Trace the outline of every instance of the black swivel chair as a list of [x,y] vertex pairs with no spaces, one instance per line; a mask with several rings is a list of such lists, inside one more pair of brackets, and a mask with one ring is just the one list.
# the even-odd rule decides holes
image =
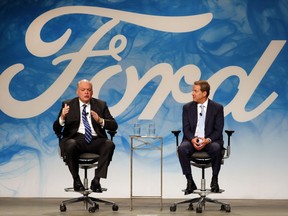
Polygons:
[[[79,156],[79,167],[84,170],[84,178],[83,183],[85,190],[83,191],[76,191],[82,194],[82,196],[76,198],[72,198],[64,201],[60,204],[60,210],[61,212],[65,212],[67,210],[66,205],[78,202],[84,202],[85,208],[90,212],[95,212],[98,208],[99,210],[99,204],[96,202],[99,202],[112,205],[112,210],[114,211],[118,211],[118,205],[114,202],[89,196],[93,191],[89,189],[88,184],[88,178],[87,173],[89,168],[97,167],[98,163],[99,155],[92,153],[84,153]],[[115,131],[107,131],[110,135],[110,139],[113,140],[114,135],[118,132]],[[63,189],[67,192],[74,192],[74,191],[73,187]],[[107,191],[107,189],[102,187],[102,191]],[[61,135],[57,135],[59,139]],[[88,204],[90,204],[90,208],[89,206]]]
[[[216,192],[211,192],[211,190],[206,188],[205,169],[211,167],[211,159],[209,155],[205,152],[201,151],[198,152],[195,152],[191,157],[191,165],[202,169],[201,188],[200,190],[196,190],[192,193],[194,194],[198,194],[200,197],[190,199],[181,201],[179,202],[175,202],[171,207],[170,205],[170,210],[171,212],[175,212],[177,208],[177,205],[180,204],[189,203],[188,210],[194,210],[193,205],[193,203],[196,203],[196,212],[198,213],[202,213],[203,208],[205,208],[205,203],[208,202],[217,204],[221,205],[221,209],[219,210],[223,211],[230,212],[231,210],[230,204],[218,201],[219,200],[212,199],[207,197],[207,195],[211,193],[215,193]],[[225,130],[226,133],[228,137],[228,141],[226,149],[223,149],[223,157],[222,164],[224,163],[224,159],[225,159],[229,158],[231,151],[230,142],[230,138],[234,132],[234,131],[229,130]],[[176,138],[176,141],[177,149],[179,144],[178,137],[181,131],[172,131]],[[221,190],[217,193],[221,193],[225,191],[221,189],[220,189]]]

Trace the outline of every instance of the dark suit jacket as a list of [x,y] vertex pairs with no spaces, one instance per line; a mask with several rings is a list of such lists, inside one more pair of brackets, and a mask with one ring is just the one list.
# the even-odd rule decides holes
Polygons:
[[[55,121],[53,125],[53,129],[57,135],[62,135],[62,140],[63,142],[71,138],[76,135],[77,132],[79,127],[81,118],[80,114],[80,110],[79,99],[78,97],[65,101],[62,102],[62,107],[59,113],[58,117]],[[97,99],[93,98],[90,100],[91,110],[92,110],[96,112],[101,118],[105,119],[104,129],[92,118],[91,119],[93,127],[99,138],[107,138],[107,135],[105,130],[113,130],[113,131],[117,130],[118,126],[117,122],[115,120],[110,113],[110,112],[106,103],[107,102]],[[64,127],[62,127],[59,123],[59,118],[61,114],[63,106],[66,104],[70,106],[70,110],[66,117]]]
[[[209,99],[208,100],[208,106],[206,110],[205,129],[205,138],[210,138],[213,142],[217,142],[222,145],[224,144],[223,137],[224,119],[224,115],[223,106]],[[193,101],[188,103],[183,106],[182,118],[183,136],[183,140],[187,140],[191,141],[191,139],[195,137],[195,133],[197,125],[198,114],[197,109],[197,103]]]

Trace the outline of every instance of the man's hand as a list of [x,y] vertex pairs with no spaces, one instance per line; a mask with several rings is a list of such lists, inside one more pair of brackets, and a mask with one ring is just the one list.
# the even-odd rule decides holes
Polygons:
[[192,144],[197,151],[199,151],[203,149],[210,141],[204,138],[200,137],[195,137],[197,138],[193,138],[191,141]]
[[65,104],[63,108],[62,109],[61,118],[64,122],[65,118],[69,112],[70,108],[70,106],[66,104]]
[[91,115],[98,124],[102,124],[103,122],[103,120],[95,111],[91,110]]

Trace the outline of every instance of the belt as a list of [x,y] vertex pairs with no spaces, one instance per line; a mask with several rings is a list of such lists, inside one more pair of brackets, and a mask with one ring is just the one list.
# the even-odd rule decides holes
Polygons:
[[[78,132],[77,131],[77,135],[85,136],[86,135]],[[94,139],[98,137],[97,135],[95,136],[92,135],[92,139]]]

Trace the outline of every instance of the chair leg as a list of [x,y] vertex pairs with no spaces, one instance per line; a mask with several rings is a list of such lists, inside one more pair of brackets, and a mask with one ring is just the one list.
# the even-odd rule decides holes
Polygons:
[[177,207],[177,205],[182,204],[189,203],[188,210],[194,210],[193,205],[193,203],[198,203],[200,201],[201,197],[199,197],[197,198],[190,199],[179,201],[180,202],[176,202],[171,206],[170,207],[170,211],[172,212],[176,211]]
[[[99,204],[96,202],[99,202],[112,205],[112,210],[114,211],[118,211],[118,205],[114,202],[108,200],[100,199],[88,196],[93,192],[93,191],[89,189],[88,182],[88,169],[97,166],[94,164],[81,164],[81,168],[84,169],[84,177],[83,182],[85,190],[83,191],[77,191],[77,192],[82,194],[82,196],[77,198],[74,198],[63,201],[60,205],[60,210],[61,212],[65,212],[67,210],[66,205],[78,202],[84,202],[84,203],[86,210],[89,210],[89,212],[94,212],[99,209]],[[71,188],[65,188],[64,190],[67,192],[76,192],[73,187],[69,187]],[[106,188],[102,188],[102,191],[107,191],[107,189]]]
[[[201,197],[189,199],[176,202],[171,206],[170,207],[170,211],[172,212],[176,211],[177,207],[177,205],[187,203],[189,203],[188,210],[194,210],[193,204],[196,204],[196,211],[197,213],[201,213],[205,207],[206,202],[214,203],[217,204],[221,205],[221,209],[219,210],[223,211],[230,212],[231,210],[230,204],[218,201],[207,197],[208,194],[213,193],[211,190],[207,189],[206,188],[205,169],[202,166],[202,171],[201,188],[200,190],[196,190],[192,193],[195,194],[197,194]],[[220,194],[221,193],[225,190],[220,190]]]
[[175,202],[171,207],[170,205],[170,210],[171,212],[175,212],[177,208],[177,205],[182,204],[189,203],[188,210],[194,210],[193,204],[196,204],[196,211],[197,213],[201,213],[205,207],[206,202],[213,203],[221,205],[221,209],[219,210],[223,211],[230,212],[231,210],[230,204],[213,199],[209,198],[205,195],[200,195],[200,197],[191,199],[184,200],[177,202]]
[[[118,206],[115,202],[103,199],[95,198],[96,197],[91,197],[88,195],[92,193],[92,191],[90,190],[86,190],[82,192],[79,192],[83,195],[80,197],[74,198],[63,201],[62,202],[60,205],[60,210],[61,212],[65,212],[67,210],[66,205],[78,202],[84,202],[85,208],[87,210],[90,212],[94,212],[99,209],[99,204],[96,202],[99,202],[112,205],[112,210],[114,211],[118,211],[119,207]],[[70,192],[74,192],[73,188],[66,188],[65,191]],[[105,191],[108,189],[104,188],[103,187],[103,191]],[[90,208],[89,206],[90,204]]]
[[187,199],[189,200],[184,200],[177,202],[174,203],[174,205],[177,205],[187,203],[193,203],[191,204],[199,202],[201,198],[202,197],[197,197],[199,198]]
[[112,206],[112,210],[114,211],[118,211],[119,207],[115,202],[109,200],[101,199],[93,197],[89,197],[94,203],[101,202],[99,203],[111,204]]
[[80,197],[69,199],[61,202],[63,203],[60,204],[65,205],[70,204],[78,202],[81,202],[85,200],[85,197],[83,196],[81,197]]
[[97,202],[108,204],[110,204],[114,205],[115,203],[115,202],[107,200],[97,198],[93,197],[89,197],[92,201]]
[[231,209],[230,204],[223,202],[221,202],[217,200],[206,197],[205,200],[207,202],[213,203],[221,205],[221,209],[220,210],[222,211],[231,212]]
[[[86,191],[81,192],[81,193],[83,196],[66,200],[61,202],[60,206],[60,210],[61,212],[65,212],[67,210],[66,205],[78,202],[84,202],[85,208],[87,210],[90,212],[94,212],[99,209],[99,205],[98,202],[112,205],[112,210],[114,211],[118,211],[119,207],[115,202],[103,199],[101,199],[89,196],[90,193],[92,193],[90,190]],[[69,188],[65,190],[67,191],[71,191],[74,189],[70,188]],[[108,190],[104,188],[103,191],[104,191]],[[90,208],[89,206],[88,204],[90,204]]]
[[[87,196],[83,195],[83,196],[75,198],[70,199],[63,201],[62,202],[60,205],[60,210],[61,212],[65,212],[67,210],[66,205],[69,204],[80,202],[84,202],[86,210],[87,208],[88,210]],[[94,205],[93,201],[92,203],[89,203],[93,205]]]

